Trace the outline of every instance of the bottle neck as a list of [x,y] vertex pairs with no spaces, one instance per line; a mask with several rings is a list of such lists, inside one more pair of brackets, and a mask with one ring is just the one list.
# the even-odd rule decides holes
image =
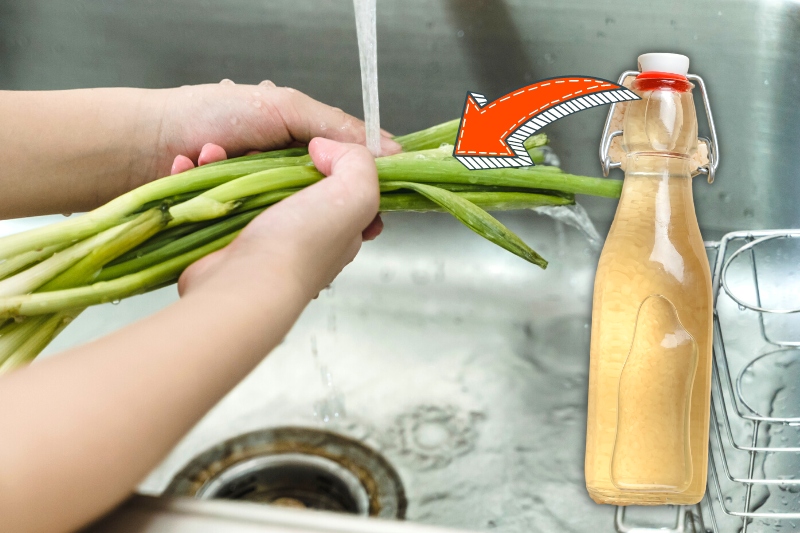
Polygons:
[[625,177],[627,182],[630,177],[637,176],[653,178],[662,178],[666,177],[675,178],[686,178],[687,182],[691,183],[691,174],[692,170],[690,157],[681,155],[667,154],[660,152],[634,152],[626,154],[626,168]]
[[662,83],[670,80],[641,80],[637,79],[633,86],[640,99],[626,103],[623,131],[623,148],[627,154],[660,153],[666,156],[681,156],[690,157],[697,151],[697,121],[691,91],[680,91],[667,87],[660,87],[654,90],[646,90],[636,89],[646,81]]
[[637,226],[652,227],[654,220],[656,226],[667,224],[672,220],[689,216],[694,217],[694,208],[692,192],[692,182],[688,158],[659,155],[629,154],[622,193],[615,218],[622,217]]

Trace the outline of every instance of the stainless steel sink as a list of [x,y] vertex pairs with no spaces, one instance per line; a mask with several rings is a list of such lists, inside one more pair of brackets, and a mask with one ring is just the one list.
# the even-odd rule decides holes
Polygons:
[[[545,272],[484,241],[444,214],[393,214],[387,216],[384,236],[366,245],[328,291],[312,302],[281,346],[216,407],[185,438],[139,488],[146,494],[160,494],[183,467],[206,449],[242,433],[282,426],[321,428],[356,439],[380,453],[398,471],[408,502],[406,520],[469,529],[520,532],[612,531],[614,508],[592,504],[583,487],[583,461],[591,288],[597,254],[580,231],[530,211],[502,217],[505,222],[552,262]],[[88,310],[47,349],[48,355],[108,332],[175,300],[175,290],[168,289]]]
[[[407,520],[476,530],[523,531],[613,531],[613,508],[592,505],[583,490],[582,465],[590,300],[596,256],[580,233],[531,212],[502,217],[552,262],[545,273],[484,242],[444,214],[389,215],[385,235],[369,244],[329,290],[312,303],[284,344],[200,423],[141,485],[143,493],[158,494],[193,459],[214,445],[247,432],[284,426],[320,428],[348,436],[376,450],[398,471],[408,499]],[[675,51],[692,56],[692,71],[703,76],[708,85],[724,158],[716,184],[694,183],[698,215],[705,239],[717,239],[729,230],[796,227],[799,154],[800,4],[791,0],[746,0],[681,2],[466,0],[380,2],[378,9],[382,126],[400,134],[457,116],[467,89],[493,97],[541,78],[582,72],[613,79],[645,51]],[[0,5],[0,89],[34,90],[116,85],[158,87],[232,79],[245,84],[268,78],[360,115],[361,99],[354,23],[351,2],[227,0],[199,2],[8,0]],[[165,290],[88,311],[65,331],[48,353],[111,331],[174,301],[175,291]],[[606,110],[592,110],[560,121],[547,130],[566,170],[599,176],[596,148]],[[609,226],[615,203],[601,199],[582,199],[601,231]],[[174,512],[197,512],[197,504],[219,509],[221,502],[192,502]],[[671,518],[641,521],[654,526],[669,525]],[[248,514],[225,507],[224,516]]]

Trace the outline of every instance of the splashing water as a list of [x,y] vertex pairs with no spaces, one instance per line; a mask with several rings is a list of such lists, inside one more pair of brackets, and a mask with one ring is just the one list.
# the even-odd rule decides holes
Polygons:
[[379,104],[377,69],[376,9],[376,0],[354,0],[362,86],[362,96],[366,129],[366,146],[375,157],[380,156],[380,127]]
[[[315,417],[320,419],[324,423],[337,422],[346,416],[345,398],[335,385],[333,376],[329,368],[326,358],[320,356],[317,335],[311,335],[311,351],[314,364],[320,375],[323,389],[323,397],[313,404],[313,412]],[[327,332],[323,335],[328,338],[329,347],[335,352],[337,326],[336,325],[336,305],[335,307],[333,284],[326,291],[327,304],[328,309],[327,318]]]
[[596,251],[602,248],[604,240],[600,235],[582,205],[576,203],[572,205],[558,206],[543,206],[532,209],[536,212],[550,217],[558,221],[579,229],[587,239],[591,248]]

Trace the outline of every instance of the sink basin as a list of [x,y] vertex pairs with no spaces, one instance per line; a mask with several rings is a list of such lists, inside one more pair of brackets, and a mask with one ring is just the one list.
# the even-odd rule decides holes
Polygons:
[[[479,530],[518,531],[613,531],[613,509],[592,504],[583,490],[582,468],[591,286],[596,256],[579,232],[529,212],[501,217],[552,262],[545,273],[486,243],[443,214],[386,215],[386,234],[365,246],[356,261],[308,309],[282,345],[195,427],[139,488],[144,494],[160,494],[204,452],[247,433],[286,427],[320,429],[350,438],[375,451],[397,472],[407,498],[406,521]],[[711,186],[697,179],[693,190],[704,238],[717,239],[731,229],[797,227],[799,108],[796,102],[800,55],[800,5],[796,1],[598,2],[567,0],[556,2],[428,0],[413,3],[381,2],[378,18],[382,126],[402,134],[457,116],[470,89],[494,98],[539,79],[582,72],[610,79],[633,66],[638,53],[672,50],[692,56],[691,71],[702,75],[708,84],[723,156],[718,182]],[[361,98],[355,29],[350,2],[232,0],[225,2],[60,2],[56,0],[7,0],[0,9],[0,85],[5,89],[34,90],[105,86],[166,87],[231,78],[240,83],[257,83],[266,77],[360,116]],[[175,289],[167,289],[85,312],[44,354],[101,336],[176,300]],[[567,171],[599,176],[596,148],[606,110],[595,109],[561,120],[546,130]],[[176,504],[178,514],[223,506],[225,517],[249,514],[253,504],[193,501]],[[587,197],[584,201],[594,220],[607,228],[615,202]],[[0,222],[0,234],[42,222],[28,220]],[[650,528],[673,524],[671,518],[645,522]],[[270,515],[261,519],[278,524],[289,523]]]
[[[356,260],[309,306],[283,343],[197,425],[140,485],[142,494],[160,495],[180,471],[196,457],[222,441],[250,432],[285,426],[321,429],[354,439],[379,453],[396,470],[408,501],[405,517],[407,521],[469,529],[523,532],[613,531],[613,507],[592,504],[582,483],[592,281],[598,253],[579,230],[529,211],[501,215],[502,220],[551,262],[544,272],[478,237],[447,215],[410,213],[385,215],[386,230],[378,240],[365,244]],[[178,296],[172,287],[121,302],[89,309],[57,338],[43,357],[107,333],[173,302]]]

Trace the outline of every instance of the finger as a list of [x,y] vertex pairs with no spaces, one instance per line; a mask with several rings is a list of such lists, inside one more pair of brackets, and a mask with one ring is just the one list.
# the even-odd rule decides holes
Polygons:
[[199,156],[198,157],[198,166],[202,166],[211,163],[221,161],[227,159],[227,153],[221,146],[211,143],[207,143],[202,148]]
[[[309,145],[309,152],[316,166],[327,178],[298,192],[271,208],[255,219],[243,230],[240,239],[246,241],[263,238],[275,234],[276,224],[296,226],[304,226],[308,236],[316,235],[320,243],[354,239],[361,243],[361,233],[376,216],[379,203],[379,190],[374,160],[365,147],[352,144],[344,144],[316,137]],[[319,244],[308,244],[312,249]]]
[[191,169],[195,167],[194,163],[187,157],[183,155],[177,155],[174,160],[171,169],[170,174],[173,175],[181,173]]
[[383,229],[384,225],[380,216],[381,215],[377,215],[372,221],[362,233],[362,241],[369,241],[373,240],[379,236]]
[[358,146],[334,141],[320,137],[311,140],[308,147],[310,155],[317,169],[328,177],[338,169],[341,173],[365,173],[366,175],[375,174],[374,160],[369,153],[362,150],[363,146]]
[[255,155],[262,153],[264,152],[257,150],[251,150],[245,153],[246,156]]
[[[309,97],[301,92],[288,88],[275,89],[278,102],[276,111],[280,113],[288,132],[294,140],[301,142],[309,142],[315,137],[324,137],[342,142],[364,144],[366,140],[365,126],[363,122],[337,108],[331,107]],[[381,155],[398,153],[403,150],[398,143],[387,137],[381,136]]]
[[330,178],[319,183],[323,188],[327,188],[330,195],[329,203],[335,205],[348,205],[355,210],[354,215],[364,217],[361,228],[362,231],[372,220],[377,213],[379,198],[377,172],[373,158],[363,146],[340,143],[322,138],[315,138],[309,144],[309,154],[318,170]]
[[274,257],[284,256],[293,266],[290,272],[301,290],[310,292],[309,297],[326,285],[355,257],[362,243],[362,233],[376,216],[379,203],[379,189],[374,159],[364,146],[345,144],[317,137],[308,145],[311,158],[326,177],[296,193],[266,210],[245,227],[234,242],[240,250],[250,254],[259,254],[266,261],[275,261]]

